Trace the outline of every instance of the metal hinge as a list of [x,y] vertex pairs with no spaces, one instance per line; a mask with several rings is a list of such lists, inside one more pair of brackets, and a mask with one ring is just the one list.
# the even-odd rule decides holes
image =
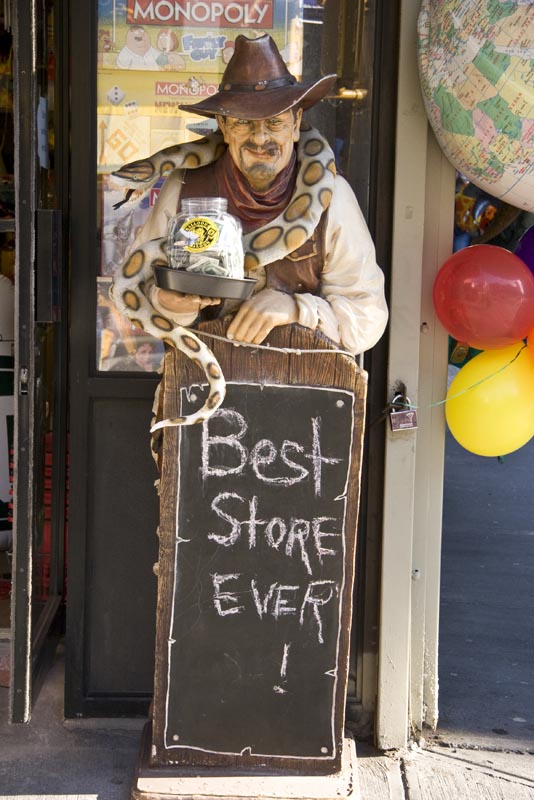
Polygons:
[[25,367],[21,367],[19,374],[19,395],[28,395],[29,375],[29,370]]

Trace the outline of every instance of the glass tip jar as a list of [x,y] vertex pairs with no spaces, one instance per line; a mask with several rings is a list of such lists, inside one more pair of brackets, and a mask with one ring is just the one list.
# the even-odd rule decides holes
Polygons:
[[177,270],[223,278],[244,279],[244,255],[242,241],[242,229],[239,220],[227,212],[227,199],[219,197],[201,197],[182,200],[179,214],[169,221],[167,253],[170,267]]

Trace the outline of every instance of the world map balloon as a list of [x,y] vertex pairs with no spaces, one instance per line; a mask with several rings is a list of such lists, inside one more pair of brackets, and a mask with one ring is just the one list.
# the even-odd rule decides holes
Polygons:
[[481,189],[515,207],[534,212],[534,1],[525,0],[423,0],[418,22],[419,71],[427,114],[442,150],[455,168]]

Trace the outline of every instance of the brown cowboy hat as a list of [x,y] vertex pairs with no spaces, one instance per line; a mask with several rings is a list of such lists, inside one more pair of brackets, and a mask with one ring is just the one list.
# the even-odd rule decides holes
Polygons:
[[240,34],[235,40],[235,50],[225,70],[217,93],[195,104],[180,104],[181,109],[203,116],[212,117],[216,115],[247,119],[263,119],[280,114],[296,106],[307,109],[323,98],[333,88],[337,75],[328,75],[309,86],[299,83],[288,70],[273,39],[268,34],[252,40]]

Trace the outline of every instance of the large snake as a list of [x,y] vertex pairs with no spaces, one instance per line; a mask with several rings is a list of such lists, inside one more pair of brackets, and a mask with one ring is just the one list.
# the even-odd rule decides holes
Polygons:
[[151,433],[166,426],[188,425],[200,423],[209,418],[225,399],[226,384],[221,368],[209,347],[189,330],[178,325],[155,310],[143,292],[144,284],[153,278],[154,267],[159,265],[168,266],[166,251],[166,238],[162,237],[148,242],[133,251],[114,277],[112,295],[117,307],[132,323],[135,327],[144,331],[181,351],[204,371],[209,385],[209,395],[201,409],[189,415],[159,421],[151,427]]
[[[256,292],[265,286],[265,265],[284,257],[309,239],[331,199],[336,170],[333,153],[325,139],[316,130],[302,124],[297,152],[299,168],[294,194],[284,212],[271,222],[243,237],[246,275],[257,280]],[[119,310],[128,317],[135,326],[177,348],[204,370],[209,386],[209,395],[203,407],[191,415],[161,421],[152,426],[152,431],[166,426],[196,424],[208,419],[224,400],[226,384],[221,368],[208,346],[190,331],[181,327],[155,310],[147,297],[149,285],[154,281],[153,268],[158,265],[168,266],[165,237],[139,244],[115,273],[113,287],[113,299]],[[140,199],[140,190],[144,193],[175,169],[193,169],[211,163],[222,155],[225,146],[219,131],[208,137],[188,143],[167,148],[146,159],[128,164],[113,173],[112,180],[127,190],[125,203],[131,198]]]

